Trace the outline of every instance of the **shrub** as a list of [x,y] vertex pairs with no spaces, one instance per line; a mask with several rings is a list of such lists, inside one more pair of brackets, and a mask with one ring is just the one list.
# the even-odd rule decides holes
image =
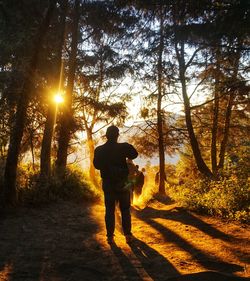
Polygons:
[[25,205],[29,204],[33,205],[46,203],[61,200],[59,199],[79,202],[82,201],[96,201],[100,199],[101,195],[100,189],[92,183],[88,177],[80,168],[73,166],[67,169],[66,173],[64,177],[59,177],[54,174],[49,181],[43,182],[40,181],[39,178],[38,168],[33,169],[27,164],[19,167],[18,174],[17,186],[18,198],[20,203]]
[[72,167],[72,168],[67,170],[64,180],[61,180],[53,176],[50,183],[50,190],[56,195],[63,199],[68,200],[80,201],[84,200],[93,201],[100,199],[100,190],[93,184],[89,178],[83,171],[76,167]]
[[194,210],[202,211],[214,215],[249,223],[250,213],[249,200],[250,202],[250,187],[248,179],[238,178],[236,174],[232,174],[229,178],[223,178],[217,181],[212,181],[201,179],[196,181],[190,181],[180,186],[173,186],[169,188],[169,195],[175,200],[181,203],[184,207]]

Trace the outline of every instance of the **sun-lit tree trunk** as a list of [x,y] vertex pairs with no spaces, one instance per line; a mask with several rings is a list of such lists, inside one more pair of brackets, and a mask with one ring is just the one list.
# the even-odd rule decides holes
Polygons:
[[87,138],[87,142],[89,153],[89,161],[90,159],[89,172],[90,178],[94,183],[96,179],[95,178],[96,174],[95,173],[95,169],[93,163],[94,155],[94,151],[95,147],[94,146],[93,133],[91,129],[87,128],[86,127]]
[[159,156],[159,193],[161,194],[165,194],[165,153],[164,149],[163,128],[163,118],[162,107],[163,85],[163,72],[162,59],[164,43],[163,24],[163,16],[161,12],[160,19],[160,38],[158,56],[157,71],[158,81],[157,110],[157,126],[158,134]]
[[[44,131],[41,149],[40,160],[40,181],[46,181],[50,177],[51,173],[51,148],[54,131],[54,127],[56,122],[57,108],[57,104],[56,106],[51,98],[48,102],[48,109],[46,121]],[[57,56],[57,72],[55,76],[55,84],[58,85],[58,90],[60,90],[62,86],[62,74],[63,70],[62,59],[62,53],[64,45],[65,29],[66,20],[67,4],[67,0],[64,0],[61,6],[62,11],[60,19],[60,33],[58,45]]]
[[52,104],[50,104],[48,110],[45,126],[41,149],[40,162],[40,179],[42,180],[46,180],[50,177],[51,173],[51,145],[53,136],[55,120],[56,118],[56,105]]
[[[211,157],[212,171],[215,176],[216,176],[217,172],[217,140],[218,122],[219,104],[218,91],[217,93],[218,89],[219,88],[215,87],[214,99],[213,112],[213,119],[212,128],[211,147]],[[218,83],[218,82],[219,81],[215,82]]]
[[[190,105],[190,101],[187,93],[186,84],[186,74],[185,74],[187,66],[185,62],[184,41],[179,41],[181,42],[175,43],[175,49],[178,61],[179,67],[179,78],[181,83],[182,93],[183,98],[184,102],[185,120],[191,146],[198,170],[204,175],[210,178],[214,176],[204,161],[200,150],[199,144],[194,131],[191,115]],[[178,43],[179,43],[180,47],[178,47]]]
[[[93,164],[94,154],[94,148],[95,150],[93,136],[94,135],[93,130],[94,127],[98,118],[97,116],[98,114],[98,110],[94,107],[92,111],[91,118],[88,117],[90,117],[89,113],[86,112],[85,108],[83,108],[83,117],[84,127],[86,131],[87,135],[87,144],[89,152],[89,175],[91,180],[95,183],[96,183],[96,172],[95,168]],[[98,65],[98,84],[95,90],[94,97],[96,102],[99,102],[104,81],[104,62],[102,57],[101,55],[100,60],[100,61]]]
[[[97,113],[95,109],[94,109],[92,117],[91,124],[88,124],[87,120],[88,118],[86,113],[84,109],[83,110],[83,118],[84,126],[87,136],[87,143],[89,154],[89,175],[91,180],[95,183],[96,181],[96,175],[95,168],[93,164],[94,154],[95,144],[94,146],[93,132],[93,128],[96,122],[96,115]],[[100,87],[99,88],[100,90]],[[98,92],[99,94],[99,91]]]
[[224,132],[223,137],[220,148],[219,159],[218,169],[223,169],[224,165],[226,148],[228,142],[230,125],[232,108],[235,95],[234,93],[230,93],[228,100],[226,111],[225,121],[224,126]]
[[[224,127],[224,133],[223,138],[221,144],[219,155],[219,160],[218,169],[223,169],[225,160],[225,155],[228,142],[230,127],[232,111],[232,109],[236,95],[236,90],[231,90],[229,96],[226,111],[226,113]],[[236,83],[238,74],[240,57],[241,43],[238,44],[237,52],[235,55],[234,63],[233,68],[234,70],[232,78],[233,83]]]
[[217,175],[217,139],[218,125],[219,105],[219,88],[220,90],[219,83],[220,83],[219,76],[220,69],[219,60],[219,56],[218,51],[217,49],[216,62],[216,71],[214,95],[213,114],[212,128],[211,145],[211,157],[212,171],[215,176]]
[[34,142],[33,144],[34,138],[34,131],[33,127],[30,131],[30,139],[29,137],[30,141],[31,154],[32,158],[32,166],[34,172],[35,169],[35,161],[34,146]]
[[15,204],[16,200],[16,180],[18,159],[21,145],[27,113],[27,109],[33,87],[33,79],[32,79],[35,75],[37,67],[39,54],[42,47],[42,43],[48,29],[49,25],[55,6],[56,2],[55,0],[51,0],[45,16],[35,37],[33,45],[33,51],[31,55],[30,63],[26,73],[21,94],[20,95],[17,105],[15,118],[13,126],[11,132],[4,174],[4,183],[3,187],[2,194],[3,201],[7,204]]
[[69,60],[69,68],[65,98],[64,106],[61,117],[60,121],[60,125],[58,143],[58,147],[56,163],[56,169],[58,173],[64,173],[66,168],[68,152],[68,148],[70,140],[71,133],[73,120],[72,111],[72,99],[76,67],[76,62],[78,39],[79,20],[80,14],[80,0],[75,0],[74,5],[74,12],[72,28],[72,33],[71,50]]

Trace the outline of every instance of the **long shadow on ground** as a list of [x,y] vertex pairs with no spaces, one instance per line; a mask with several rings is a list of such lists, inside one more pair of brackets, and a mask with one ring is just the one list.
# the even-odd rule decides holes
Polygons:
[[208,271],[206,272],[202,272],[190,274],[186,274],[178,277],[168,278],[164,280],[166,281],[249,281],[250,279],[250,278],[245,278],[232,276],[224,274],[219,272]]
[[[138,218],[142,220],[162,234],[166,243],[173,243],[179,248],[187,252],[192,256],[193,260],[208,270],[221,272],[232,275],[235,272],[240,271],[244,271],[243,267],[239,265],[225,262],[216,257],[210,255],[197,248],[182,237],[176,233],[160,223],[154,220],[156,218],[160,218],[174,220],[179,221],[185,224],[189,224],[198,228],[209,235],[214,238],[219,238],[226,241],[232,238],[209,225],[188,213],[183,211],[179,213],[178,209],[173,212],[164,210],[158,210],[148,207],[142,211],[138,211],[134,210],[134,215]],[[184,278],[179,280],[185,280]]]
[[[186,210],[181,207],[175,207],[174,209],[170,210],[157,210],[153,208],[149,207],[148,207],[143,211],[142,216],[148,217],[149,216],[152,218],[166,218],[166,219],[178,221],[184,223],[184,224],[192,226],[200,230],[213,238],[221,239],[221,240],[238,242],[236,238],[232,236],[222,232],[214,227],[213,227],[207,223],[201,220]],[[156,196],[156,200],[161,203],[165,205],[170,205],[174,203],[174,202],[170,197],[166,196]]]
[[113,275],[112,269],[109,265],[112,259],[109,251],[105,251],[94,237],[99,230],[98,225],[92,216],[88,205],[82,206],[75,204],[61,203],[42,208],[32,209],[23,209],[17,210],[16,214],[10,215],[6,215],[4,220],[0,220],[0,280],[16,281],[57,280],[64,281],[68,280],[75,281],[112,280],[109,278]]
[[[174,209],[168,210],[158,210],[154,208],[150,207],[146,207],[141,213],[140,218],[146,218],[150,217],[151,219],[155,218],[159,218],[171,220],[180,222],[186,225],[188,225],[192,226],[208,235],[213,238],[219,239],[224,241],[228,241],[239,242],[236,238],[225,233],[219,230],[198,218],[182,208],[175,207]],[[137,214],[139,213],[138,211]]]
[[[155,210],[147,210],[140,212],[135,212],[136,216],[159,231],[165,238],[166,242],[173,242],[180,248],[191,254],[196,261],[208,270],[223,271],[214,273],[206,272],[181,276],[177,269],[162,255],[145,243],[138,239],[129,245],[133,255],[114,245],[111,246],[111,251],[96,240],[96,235],[100,230],[97,222],[91,212],[91,206],[86,205],[82,206],[68,203],[61,203],[43,208],[33,209],[22,209],[0,220],[0,280],[13,281],[39,281],[43,280],[78,281],[143,281],[148,276],[155,281],[167,280],[171,281],[206,280],[204,277],[210,277],[207,280],[233,281],[244,280],[237,277],[233,279],[223,279],[226,273],[232,273],[243,269],[239,266],[216,259],[197,249],[181,237],[169,229],[155,221]],[[156,216],[162,217],[170,215],[159,211]],[[168,279],[174,276],[176,279]],[[144,271],[147,276],[143,275]]]
[[17,213],[13,212],[9,215],[5,215],[3,219],[1,219],[0,226],[0,270],[5,272],[4,276],[0,276],[2,280],[39,280],[43,265],[45,248],[44,239],[39,239],[40,232],[37,224],[33,224],[31,225],[23,215],[23,210],[21,210]]

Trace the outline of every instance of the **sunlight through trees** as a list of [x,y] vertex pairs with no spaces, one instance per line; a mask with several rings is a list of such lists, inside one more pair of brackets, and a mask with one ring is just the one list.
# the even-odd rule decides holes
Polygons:
[[[233,216],[244,217],[249,187],[248,173],[249,163],[249,38],[250,10],[247,1],[174,1],[150,1],[109,1],[53,0],[41,2],[30,0],[20,6],[17,0],[1,1],[0,10],[0,49],[0,135],[1,203],[14,205],[20,201],[20,190],[31,188],[38,191],[45,184],[49,191],[54,182],[63,181],[71,172],[71,166],[80,162],[88,163],[88,176],[95,186],[100,186],[100,178],[92,164],[94,148],[103,141],[105,128],[112,123],[119,126],[124,133],[123,138],[130,141],[137,147],[141,157],[135,164],[146,167],[146,174],[151,174],[155,192],[163,194],[176,190],[175,195],[182,191],[189,192],[190,187],[195,185],[196,205],[202,204],[202,193],[212,198],[220,185],[227,198],[226,202],[236,202],[237,215],[232,215],[230,210],[224,211]],[[27,172],[28,181],[20,179],[24,165],[33,168]],[[53,101],[48,98],[48,93],[55,93],[55,89],[63,92],[63,96],[53,96]],[[231,181],[237,186],[237,193],[231,194]],[[178,160],[173,164],[167,162],[170,156]],[[27,182],[26,186],[21,188],[18,182]],[[159,180],[155,182],[155,175],[159,172]],[[87,154],[80,153],[85,149]]]

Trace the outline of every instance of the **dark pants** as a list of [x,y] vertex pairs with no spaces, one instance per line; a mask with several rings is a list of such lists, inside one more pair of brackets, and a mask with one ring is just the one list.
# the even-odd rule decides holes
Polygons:
[[106,192],[104,188],[105,209],[106,207],[105,218],[106,228],[107,232],[107,236],[113,236],[115,228],[115,211],[116,201],[117,203],[118,201],[122,219],[122,226],[124,235],[128,235],[131,234],[131,225],[130,204],[130,192],[128,191],[119,192],[110,190]]

